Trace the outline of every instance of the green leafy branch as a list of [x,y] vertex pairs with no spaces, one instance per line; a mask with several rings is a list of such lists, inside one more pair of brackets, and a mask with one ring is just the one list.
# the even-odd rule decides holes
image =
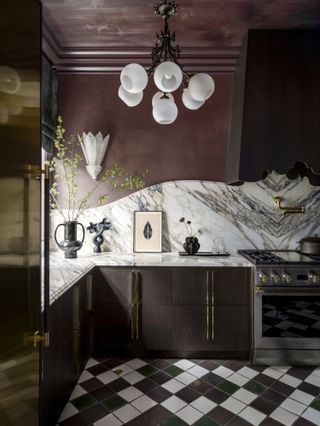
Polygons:
[[[95,184],[84,196],[80,197],[78,193],[78,176],[80,172],[79,166],[83,159],[79,153],[80,149],[80,144],[75,136],[71,136],[69,141],[63,137],[66,131],[63,127],[63,119],[59,115],[54,144],[55,150],[55,154],[47,163],[53,180],[50,190],[50,207],[59,212],[65,221],[77,221],[83,212],[97,203],[101,204],[106,201],[111,193],[118,192],[124,192],[143,188],[146,185],[144,179],[148,172],[146,169],[141,176],[134,174],[130,174],[117,164],[112,167],[107,169],[103,175]],[[65,185],[66,189],[67,197],[62,196],[58,189],[61,185]],[[95,191],[102,186],[106,188],[102,195],[95,196]],[[61,206],[66,205],[66,210]]]

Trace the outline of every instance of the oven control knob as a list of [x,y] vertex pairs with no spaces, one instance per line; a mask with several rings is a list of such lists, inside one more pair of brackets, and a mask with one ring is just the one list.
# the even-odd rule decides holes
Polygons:
[[276,272],[272,272],[271,277],[274,284],[279,284],[281,281],[281,276]]
[[287,272],[283,272],[282,275],[282,277],[287,284],[290,284],[293,280],[292,276],[288,273]]
[[266,273],[262,272],[259,273],[259,278],[261,282],[266,283],[269,281],[269,277]]
[[319,275],[313,272],[309,272],[308,276],[310,281],[312,284],[316,284],[319,283],[320,279]]

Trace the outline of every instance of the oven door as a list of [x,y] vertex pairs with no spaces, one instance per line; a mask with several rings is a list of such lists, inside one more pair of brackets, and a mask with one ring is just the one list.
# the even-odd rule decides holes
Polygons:
[[262,288],[254,288],[255,293],[254,320],[254,347],[268,349],[320,349],[320,290],[310,290],[303,288],[286,289]]

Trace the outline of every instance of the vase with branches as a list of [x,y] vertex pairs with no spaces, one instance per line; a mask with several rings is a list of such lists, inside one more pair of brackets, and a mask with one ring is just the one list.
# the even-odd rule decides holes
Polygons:
[[[50,208],[60,214],[63,219],[64,223],[59,225],[55,232],[55,239],[58,245],[65,253],[65,258],[73,258],[77,257],[77,252],[82,246],[82,242],[77,240],[76,236],[77,226],[82,226],[78,221],[84,212],[95,205],[106,202],[111,193],[119,192],[122,193],[129,190],[137,190],[143,188],[145,184],[144,177],[148,171],[144,171],[141,176],[137,174],[130,174],[122,167],[117,164],[110,168],[107,168],[101,178],[96,180],[92,188],[82,195],[79,190],[79,176],[81,173],[80,166],[83,161],[79,139],[72,135],[66,140],[65,135],[66,130],[63,126],[63,119],[59,115],[54,144],[55,152],[51,159],[46,162],[49,168],[51,175],[52,183],[50,189]],[[57,230],[59,226],[64,226],[65,232],[64,231],[65,239],[59,244],[56,238]],[[98,188],[103,189],[102,194],[97,195]]]

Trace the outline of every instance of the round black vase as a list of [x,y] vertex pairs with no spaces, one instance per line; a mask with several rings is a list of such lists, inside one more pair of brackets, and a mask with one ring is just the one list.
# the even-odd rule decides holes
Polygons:
[[[82,224],[75,221],[67,221],[58,225],[56,229],[54,234],[54,238],[58,246],[65,254],[65,259],[70,259],[77,258],[77,251],[81,249],[85,236],[85,232],[84,228]],[[64,239],[60,242],[57,241],[57,231],[60,226],[64,226]],[[81,241],[77,240],[77,227],[78,225],[82,228],[83,232],[83,237]]]
[[195,237],[187,237],[184,244],[183,245],[184,250],[190,255],[193,255],[197,253],[200,247],[200,245],[197,238]]

